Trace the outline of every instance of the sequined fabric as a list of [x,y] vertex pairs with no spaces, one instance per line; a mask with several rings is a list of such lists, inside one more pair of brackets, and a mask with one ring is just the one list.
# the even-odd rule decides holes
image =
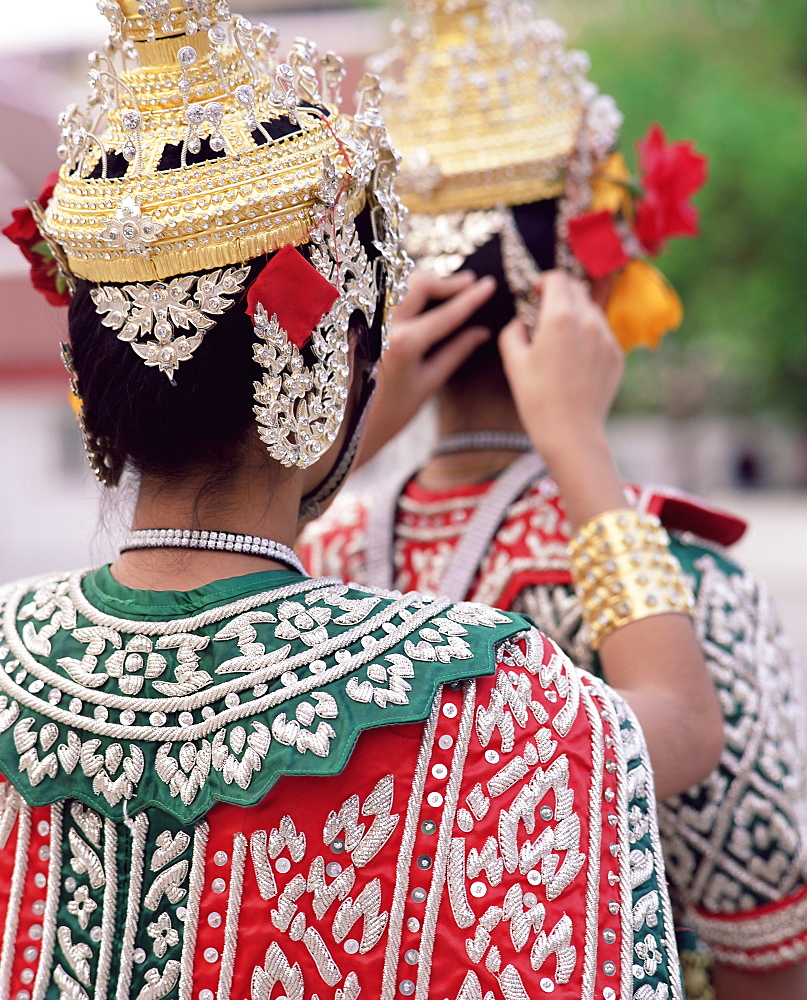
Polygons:
[[[2,750],[6,780],[0,781],[0,918],[4,923],[0,995],[21,1000],[160,1000],[217,1000],[451,998],[535,996],[681,998],[678,964],[657,833],[652,787],[642,735],[624,703],[594,678],[584,676],[526,620],[474,605],[449,605],[271,572],[186,594],[154,594],[150,611],[102,572],[21,584],[4,590]],[[86,650],[82,658],[67,655],[71,642]]]
[[[695,626],[724,710],[725,747],[719,767],[705,782],[660,805],[661,834],[674,903],[717,958],[740,969],[778,969],[807,958],[807,857],[800,809],[805,787],[801,685],[797,662],[765,586],[739,567],[716,542],[731,542],[744,530],[740,521],[673,491],[635,489],[634,498],[665,521],[673,535],[672,548],[695,589]],[[546,477],[535,482],[507,510],[499,530],[481,562],[468,597],[528,614],[581,666],[599,674],[599,664],[588,643],[569,575],[567,546],[570,530],[555,484]],[[433,495],[411,482],[400,498],[395,515],[395,586],[436,593],[462,532],[486,494],[490,483]],[[360,498],[346,498],[307,531],[304,557],[315,572],[342,572],[349,578],[367,582],[364,565],[373,554],[366,551],[368,508]]]

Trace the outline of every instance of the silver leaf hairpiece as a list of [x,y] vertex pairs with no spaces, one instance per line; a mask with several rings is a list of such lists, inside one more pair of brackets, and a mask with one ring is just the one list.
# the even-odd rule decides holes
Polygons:
[[[220,315],[232,305],[232,297],[241,291],[249,274],[248,267],[232,267],[199,277],[194,275],[180,276],[165,282],[116,286],[105,285],[93,290],[90,294],[104,326],[118,331],[118,339],[130,343],[134,351],[151,367],[157,367],[171,379],[180,363],[190,358],[201,343],[205,332],[215,325],[214,316]],[[177,329],[195,331],[187,336],[176,336]]]

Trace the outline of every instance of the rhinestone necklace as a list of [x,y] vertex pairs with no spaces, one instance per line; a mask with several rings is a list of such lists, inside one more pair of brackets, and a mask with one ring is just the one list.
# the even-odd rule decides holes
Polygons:
[[304,576],[308,575],[296,554],[291,548],[273,540],[251,535],[212,531],[180,529],[140,529],[131,531],[124,539],[120,547],[121,552],[137,549],[170,548],[180,548],[225,551],[257,556],[279,562]]
[[437,442],[432,452],[432,456],[451,454],[464,451],[495,450],[529,451],[533,450],[533,445],[527,433],[492,430],[482,430],[451,434],[441,437]]

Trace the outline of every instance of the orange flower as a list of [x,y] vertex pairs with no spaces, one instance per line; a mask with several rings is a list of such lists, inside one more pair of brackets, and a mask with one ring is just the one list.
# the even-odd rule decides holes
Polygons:
[[82,416],[82,401],[80,396],[71,388],[68,394],[68,400],[72,411],[77,420]]
[[613,151],[599,169],[595,171],[591,179],[592,201],[589,210],[593,212],[607,211],[616,216],[621,211],[630,220],[632,207],[631,194],[631,187],[634,181],[621,153]]
[[614,283],[606,309],[606,314],[613,331],[623,349],[627,352],[641,346],[656,349],[665,334],[679,327],[683,318],[683,309],[677,293],[658,270],[643,260],[633,260],[614,277]]

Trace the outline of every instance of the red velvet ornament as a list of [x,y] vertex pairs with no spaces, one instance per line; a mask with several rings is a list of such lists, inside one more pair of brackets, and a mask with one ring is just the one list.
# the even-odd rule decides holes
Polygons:
[[247,293],[248,315],[254,317],[255,307],[259,303],[264,306],[269,317],[276,315],[290,342],[299,348],[304,347],[311,338],[314,329],[337,300],[339,293],[294,246],[288,245],[279,250],[250,286]]
[[617,271],[629,264],[629,258],[625,251],[621,238],[616,228],[613,215],[606,210],[584,214],[570,220],[568,224],[568,239],[569,245],[576,258],[583,266],[592,278],[601,278]]

